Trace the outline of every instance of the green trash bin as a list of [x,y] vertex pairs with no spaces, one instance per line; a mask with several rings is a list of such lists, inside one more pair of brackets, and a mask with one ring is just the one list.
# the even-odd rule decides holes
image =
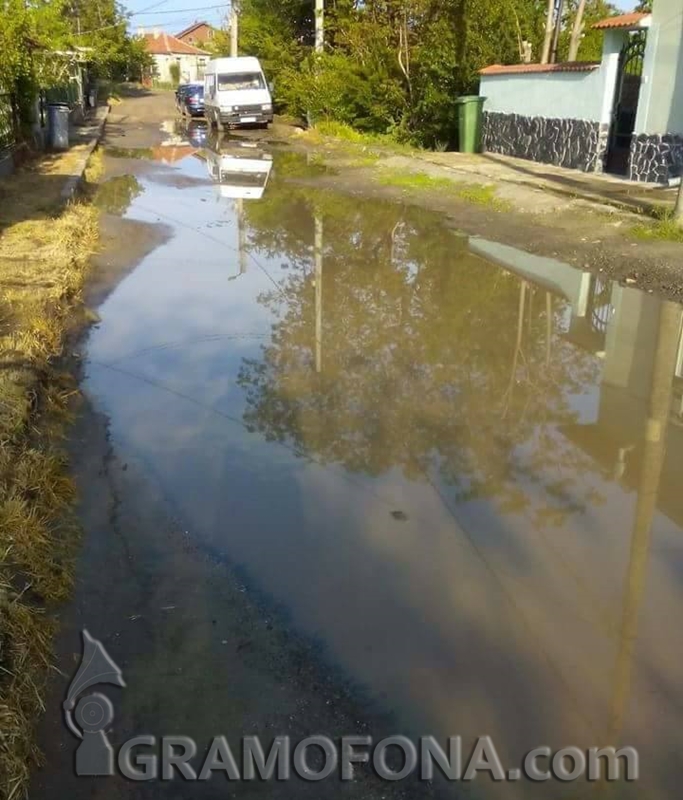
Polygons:
[[483,116],[483,106],[486,99],[484,96],[460,96],[456,102],[459,106],[459,151],[465,153],[477,153],[481,151],[481,147]]

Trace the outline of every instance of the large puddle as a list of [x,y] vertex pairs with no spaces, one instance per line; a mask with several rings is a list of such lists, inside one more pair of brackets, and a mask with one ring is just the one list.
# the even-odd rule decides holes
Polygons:
[[[110,208],[132,219],[171,226],[174,235],[145,258],[100,307],[102,322],[90,338],[86,388],[110,419],[113,444],[143,460],[197,545],[240,566],[247,580],[288,612],[296,628],[322,641],[328,656],[415,729],[438,737],[491,735],[505,764],[516,765],[531,747],[632,745],[641,753],[641,781],[618,789],[619,797],[671,797],[683,751],[683,633],[677,617],[683,607],[683,369],[680,307],[565,265],[448,230],[435,217],[410,208],[318,191],[291,179],[311,175],[318,167],[286,152],[269,153],[259,142],[217,142],[199,138],[154,149],[154,167],[110,185]],[[606,787],[551,783],[541,791],[546,798],[597,795]]]

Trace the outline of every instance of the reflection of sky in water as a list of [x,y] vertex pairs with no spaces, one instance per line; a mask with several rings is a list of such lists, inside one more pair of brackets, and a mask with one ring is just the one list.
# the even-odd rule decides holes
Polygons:
[[[128,214],[129,218],[176,223],[172,240],[152,252],[101,307],[102,325],[91,334],[87,387],[110,417],[113,440],[126,456],[140,461],[192,535],[210,551],[243,565],[252,581],[289,609],[297,625],[322,638],[340,662],[423,730],[440,736],[492,734],[503,756],[516,758],[533,746],[601,745],[611,712],[613,670],[618,649],[623,585],[628,563],[636,494],[601,469],[581,469],[587,457],[556,428],[540,446],[533,435],[515,448],[515,464],[524,468],[507,476],[498,495],[459,502],[434,468],[429,480],[410,480],[395,468],[375,477],[295,455],[291,447],[266,441],[262,434],[247,432],[243,423],[244,395],[236,380],[243,358],[259,359],[270,341],[274,316],[257,298],[292,272],[281,269],[288,255],[257,253],[238,280],[237,230],[233,203],[220,201],[208,183],[180,190],[149,180]],[[641,746],[643,759],[666,735],[669,747],[680,746],[680,663],[683,641],[670,627],[672,609],[681,608],[681,529],[657,512],[632,692],[622,742]],[[579,423],[595,422],[599,418],[600,384],[594,381],[568,398]],[[577,459],[569,469],[551,459],[534,467],[533,454],[567,447]],[[550,489],[567,513],[542,517]],[[181,163],[183,173],[204,178],[205,167],[190,157]],[[557,336],[568,330],[567,310],[560,308]],[[565,796],[561,786],[545,787],[543,796]],[[521,495],[527,505],[516,509],[508,505]],[[264,199],[283,188],[270,185]]]

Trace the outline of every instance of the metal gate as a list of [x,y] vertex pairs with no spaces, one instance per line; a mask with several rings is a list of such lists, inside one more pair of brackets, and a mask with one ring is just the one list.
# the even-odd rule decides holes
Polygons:
[[647,31],[630,32],[629,38],[621,51],[615,94],[607,162],[607,171],[619,174],[627,174],[632,135],[635,127],[642,77],[646,44]]

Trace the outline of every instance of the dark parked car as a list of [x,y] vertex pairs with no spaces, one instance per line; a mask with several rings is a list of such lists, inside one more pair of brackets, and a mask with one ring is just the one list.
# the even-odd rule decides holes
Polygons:
[[181,104],[181,99],[185,93],[191,88],[192,84],[180,84],[175,91],[175,102],[177,111],[181,112],[182,109]]
[[183,91],[177,95],[177,101],[180,113],[184,115],[195,116],[203,116],[204,112],[204,87],[200,84],[189,84],[183,87]]

